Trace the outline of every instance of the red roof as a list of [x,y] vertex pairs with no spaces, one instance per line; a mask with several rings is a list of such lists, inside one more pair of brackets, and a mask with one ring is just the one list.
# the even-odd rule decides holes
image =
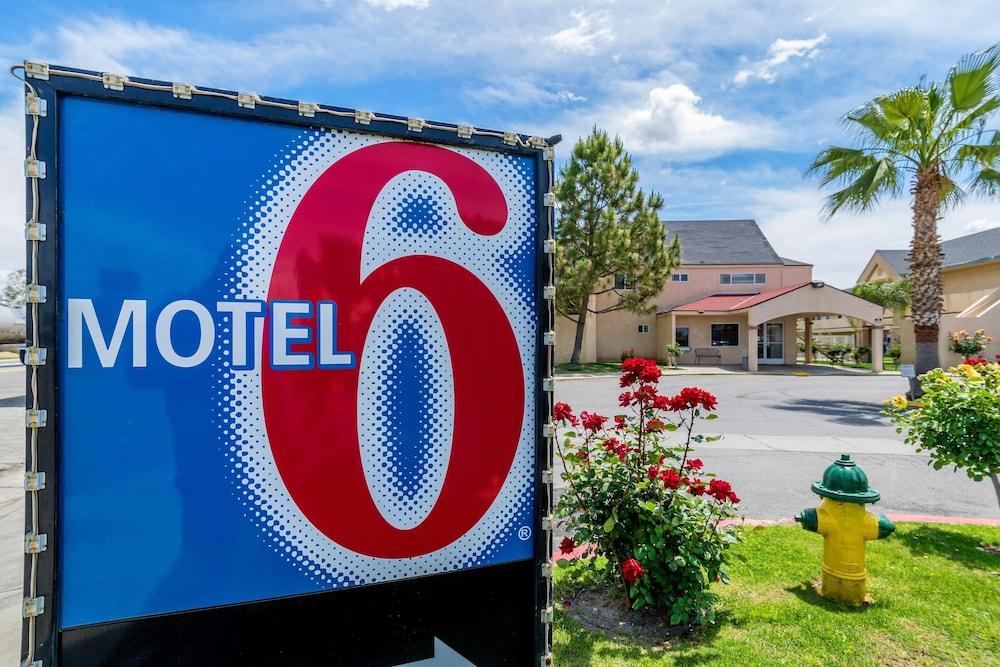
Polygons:
[[749,294],[745,293],[728,293],[716,294],[676,306],[666,312],[725,312],[741,310],[764,302],[810,284],[806,282],[766,292]]

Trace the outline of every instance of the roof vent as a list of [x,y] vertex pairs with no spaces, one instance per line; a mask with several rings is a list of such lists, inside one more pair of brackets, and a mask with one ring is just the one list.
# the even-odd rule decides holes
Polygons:
[[825,287],[825,282],[821,281],[812,281],[811,285],[815,288],[821,288]]

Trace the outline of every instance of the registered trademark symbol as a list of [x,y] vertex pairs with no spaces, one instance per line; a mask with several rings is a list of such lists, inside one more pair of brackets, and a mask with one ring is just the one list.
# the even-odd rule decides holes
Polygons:
[[530,527],[526,526],[522,526],[518,531],[518,537],[523,541],[527,541],[531,536],[532,532]]

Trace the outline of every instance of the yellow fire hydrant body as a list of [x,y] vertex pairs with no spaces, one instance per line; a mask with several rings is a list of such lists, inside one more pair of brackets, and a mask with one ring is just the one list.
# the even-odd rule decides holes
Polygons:
[[867,478],[846,453],[825,471],[823,481],[813,483],[813,491],[824,498],[817,509],[806,509],[795,518],[806,529],[821,534],[824,538],[824,557],[822,569],[822,596],[855,605],[863,604],[866,594],[865,541],[888,537],[894,530],[894,524],[882,515],[877,516],[865,510],[864,504],[879,500],[879,492],[869,488]]

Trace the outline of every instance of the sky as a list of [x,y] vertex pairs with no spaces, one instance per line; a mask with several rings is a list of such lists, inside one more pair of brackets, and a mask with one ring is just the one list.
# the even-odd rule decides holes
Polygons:
[[[922,76],[941,81],[961,55],[988,47],[1000,38],[1000,16],[994,1],[735,1],[588,1],[494,0],[487,4],[457,0],[212,0],[201,2],[0,2],[0,63],[13,64],[28,59],[85,68],[541,135],[564,135],[556,154],[565,160],[574,141],[596,126],[621,136],[635,160],[643,187],[664,195],[663,219],[755,218],[780,255],[815,264],[814,277],[842,287],[851,287],[875,248],[906,248],[911,232],[909,200],[889,201],[867,215],[842,214],[828,222],[820,216],[824,193],[803,171],[823,146],[851,141],[840,121],[845,113],[879,94],[918,82]],[[22,172],[24,128],[21,84],[9,77],[0,88],[0,272],[23,267],[24,180]],[[969,200],[940,221],[941,237],[948,239],[1000,225],[1000,201]]]

